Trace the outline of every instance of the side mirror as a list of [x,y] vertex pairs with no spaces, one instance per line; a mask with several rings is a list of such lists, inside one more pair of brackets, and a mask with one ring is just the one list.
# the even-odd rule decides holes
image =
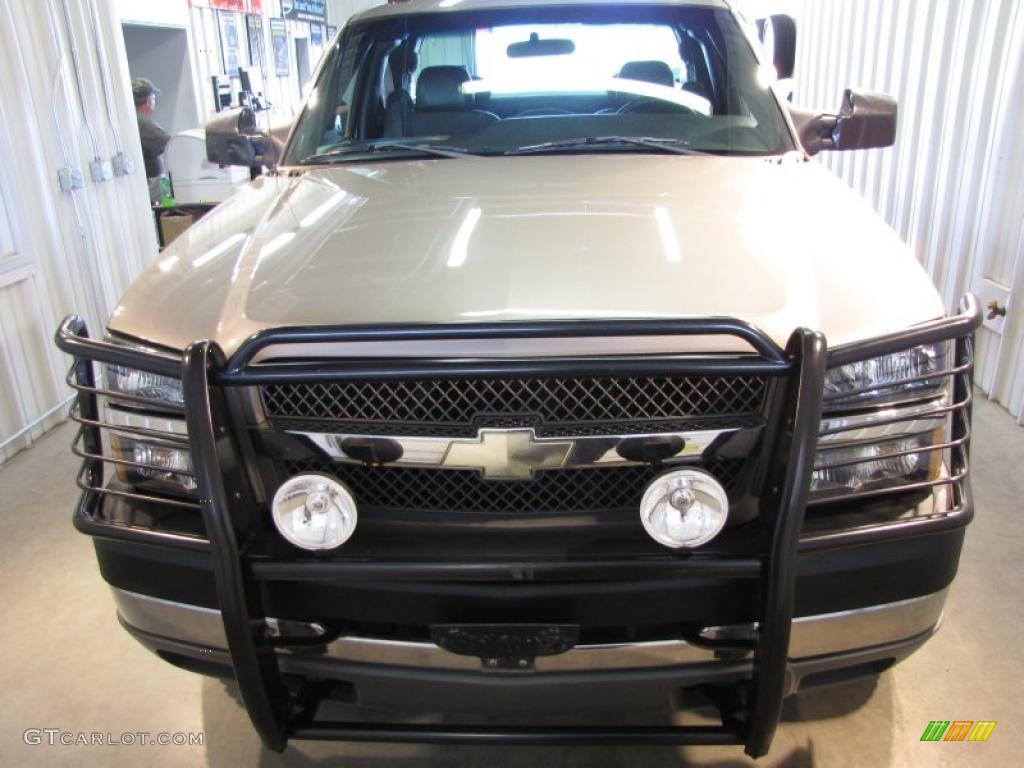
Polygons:
[[756,24],[760,38],[766,50],[772,57],[775,70],[779,79],[792,78],[795,70],[796,50],[796,23],[794,19],[787,15],[780,14],[757,20]]
[[265,135],[258,130],[255,113],[247,107],[221,111],[205,125],[207,161],[219,165],[232,165],[248,167],[273,166],[277,162],[279,154],[278,146],[270,137]]
[[289,135],[293,126],[293,122],[288,122],[272,126],[270,128],[268,136],[270,140],[274,145],[276,156],[275,161],[280,158],[283,153],[283,149]]
[[819,114],[797,109],[791,110],[803,145],[808,154],[814,155],[823,150],[846,150],[888,147],[895,144],[898,112],[897,101],[885,94],[847,89],[844,95],[842,107],[837,115]]

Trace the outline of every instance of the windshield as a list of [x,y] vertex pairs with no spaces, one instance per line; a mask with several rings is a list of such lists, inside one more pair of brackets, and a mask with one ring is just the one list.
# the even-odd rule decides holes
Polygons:
[[596,4],[417,14],[370,19],[350,25],[327,58],[286,151],[285,164],[339,162],[384,153],[398,157],[419,154],[442,157],[560,152],[702,152],[751,155],[777,154],[794,148],[769,79],[735,18],[727,11],[699,7]]

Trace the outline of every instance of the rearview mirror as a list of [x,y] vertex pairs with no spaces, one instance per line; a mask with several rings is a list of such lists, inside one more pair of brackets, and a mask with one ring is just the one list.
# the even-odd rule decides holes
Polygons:
[[779,79],[792,78],[795,70],[796,46],[796,23],[794,19],[787,15],[780,14],[757,20],[758,32],[765,49],[772,57],[775,70]]
[[528,41],[510,44],[507,48],[507,57],[512,58],[518,58],[563,55],[568,55],[575,52],[575,43],[569,39],[540,39],[538,33],[532,33]]
[[223,166],[228,165],[249,167],[272,166],[277,162],[279,153],[278,145],[272,138],[260,132],[257,126],[255,114],[249,107],[221,111],[205,125],[207,159],[212,163]]
[[805,150],[810,156],[824,150],[847,150],[888,147],[895,144],[898,112],[897,101],[885,94],[848,89],[844,94],[842,106],[838,114],[822,114],[794,108],[791,112]]

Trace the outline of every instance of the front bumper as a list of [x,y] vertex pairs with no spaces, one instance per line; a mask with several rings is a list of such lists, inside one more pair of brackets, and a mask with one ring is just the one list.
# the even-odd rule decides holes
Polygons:
[[[399,701],[403,710],[456,715],[483,711],[506,714],[622,711],[627,701],[632,711],[665,711],[678,704],[681,688],[742,680],[752,673],[749,653],[724,665],[715,650],[680,639],[660,641],[579,646],[558,655],[538,658],[532,670],[522,673],[488,671],[480,659],[456,654],[429,643],[345,636],[299,650],[278,650],[278,663],[284,674],[333,681],[349,692],[352,702],[366,709],[394,710]],[[794,619],[790,643],[786,696],[808,687],[877,674],[908,655],[927,640],[940,624],[946,589],[926,596],[860,609]],[[165,659],[202,673],[233,675],[220,611],[113,589],[120,622],[142,644]],[[725,635],[749,632],[749,625],[736,625],[719,628]],[[311,636],[317,627],[307,625]]]

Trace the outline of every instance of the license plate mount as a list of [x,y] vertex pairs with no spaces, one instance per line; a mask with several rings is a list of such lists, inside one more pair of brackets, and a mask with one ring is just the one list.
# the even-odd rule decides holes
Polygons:
[[497,671],[531,671],[536,657],[557,655],[566,652],[579,643],[579,625],[517,624],[445,624],[430,626],[431,640],[440,647],[452,653],[480,658],[485,669]]

